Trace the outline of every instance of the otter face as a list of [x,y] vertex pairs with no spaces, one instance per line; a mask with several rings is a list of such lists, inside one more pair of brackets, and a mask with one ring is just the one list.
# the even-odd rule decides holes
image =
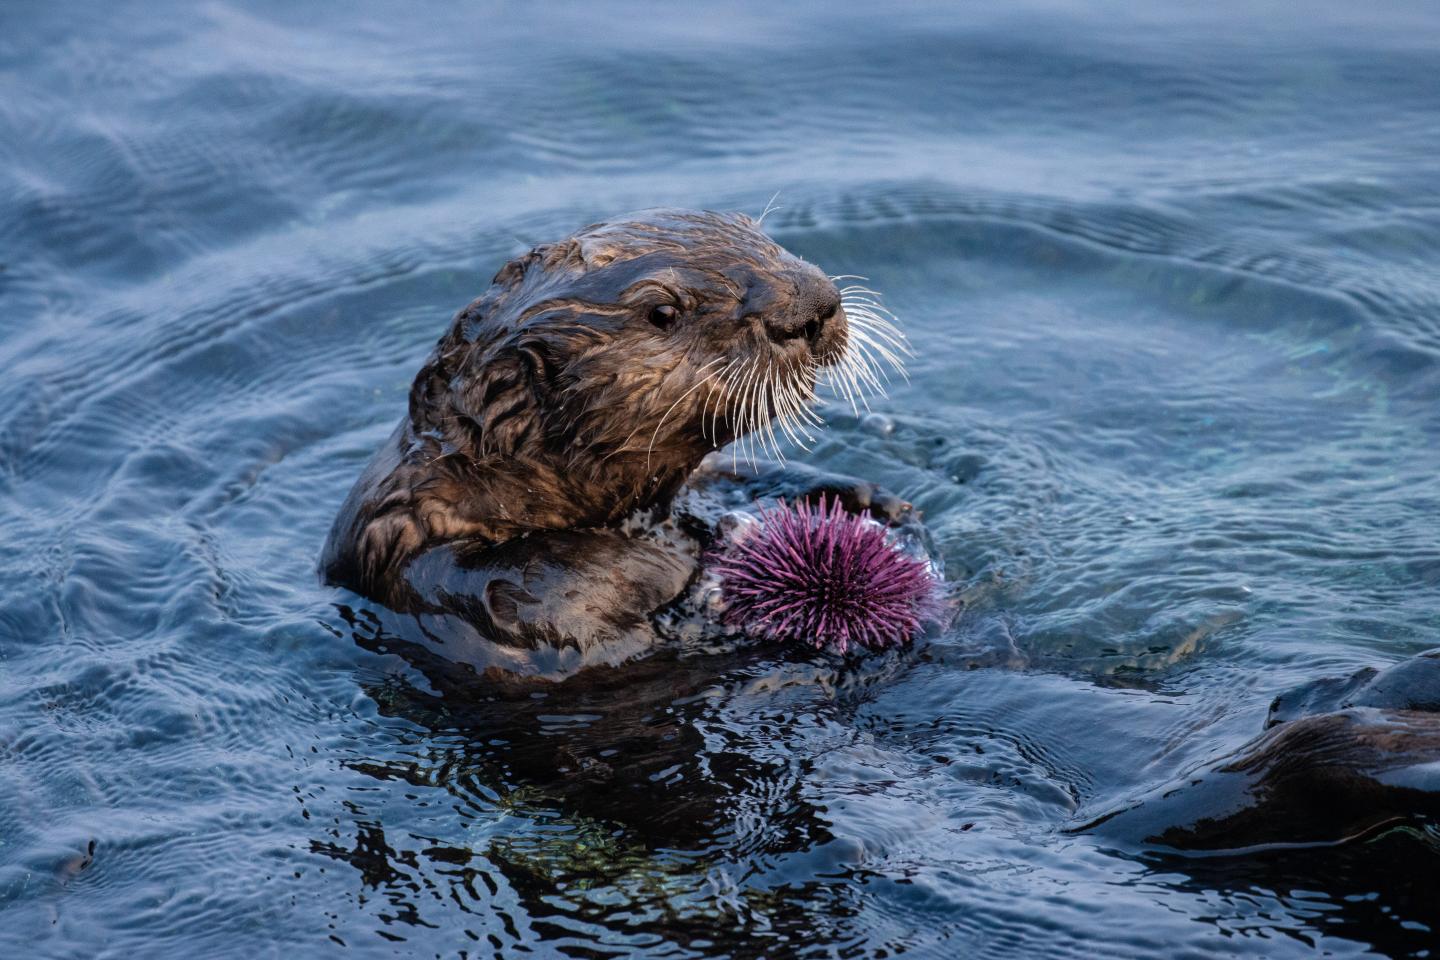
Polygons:
[[473,426],[477,448],[510,456],[564,460],[581,469],[643,461],[645,471],[690,471],[704,454],[735,440],[779,454],[780,435],[803,445],[820,420],[812,410],[818,385],[825,380],[855,406],[881,387],[881,362],[898,367],[907,344],[871,291],[858,287],[837,288],[835,280],[772,242],[748,216],[660,209],[592,225],[559,243],[540,246],[502,268],[488,293],[460,314],[437,352],[442,379],[431,376],[429,389],[445,392],[454,415]]

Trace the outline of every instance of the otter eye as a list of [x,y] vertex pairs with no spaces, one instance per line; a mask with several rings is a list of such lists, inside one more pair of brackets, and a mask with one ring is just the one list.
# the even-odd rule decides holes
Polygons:
[[662,304],[654,307],[650,310],[649,321],[657,327],[664,329],[671,325],[678,316],[679,311],[675,306],[668,304]]

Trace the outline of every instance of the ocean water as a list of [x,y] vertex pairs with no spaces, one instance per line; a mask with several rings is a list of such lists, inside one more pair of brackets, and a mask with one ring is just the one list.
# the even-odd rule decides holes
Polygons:
[[[4,3],[0,15],[0,955],[8,957],[1265,957],[1433,955],[1440,940],[1440,833],[1421,821],[1345,846],[1185,858],[1067,831],[1101,810],[1235,749],[1259,730],[1270,698],[1302,681],[1387,664],[1440,643],[1440,10],[1433,3],[871,4],[708,6],[154,3]],[[401,414],[410,378],[453,312],[479,293],[505,258],[603,216],[657,204],[762,211],[767,229],[795,253],[883,290],[918,350],[909,375],[876,404],[891,430],[838,409],[804,461],[877,479],[919,505],[968,610],[952,628],[901,654],[848,660],[769,649],[652,658],[539,695],[475,682],[388,637],[365,602],[317,583],[313,566],[331,519],[358,471]]]

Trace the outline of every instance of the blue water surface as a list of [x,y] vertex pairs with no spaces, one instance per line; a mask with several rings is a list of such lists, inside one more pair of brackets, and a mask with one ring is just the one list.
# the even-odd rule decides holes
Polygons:
[[[1270,698],[1302,681],[1383,665],[1440,643],[1440,5],[1273,2],[737,5],[11,2],[0,17],[0,957],[1261,957],[1423,955],[1440,943],[1440,834],[1420,823],[1338,848],[1186,859],[1065,832],[1099,810],[1235,749],[1260,730]],[[403,411],[410,378],[447,322],[511,255],[609,214],[668,204],[760,212],[775,197],[766,227],[795,253],[884,290],[918,356],[869,421],[838,408],[806,461],[879,480],[922,507],[948,571],[970,603],[955,626],[909,652],[851,662],[770,650],[645,661],[575,690],[518,697],[455,677],[392,643],[363,602],[317,583],[314,560],[344,492]]]

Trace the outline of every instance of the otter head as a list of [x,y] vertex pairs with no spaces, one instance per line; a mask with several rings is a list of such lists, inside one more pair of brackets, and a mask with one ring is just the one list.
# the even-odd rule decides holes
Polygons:
[[877,386],[878,359],[895,362],[904,342],[863,288],[838,289],[831,277],[776,245],[748,216],[659,209],[592,225],[557,243],[539,246],[501,268],[487,292],[458,315],[412,390],[410,415],[414,437],[431,437],[447,457],[459,454],[470,469],[516,476],[534,501],[558,501],[534,513],[534,526],[571,526],[608,522],[671,493],[707,453],[734,441],[778,449],[781,435],[800,441],[817,419],[811,409],[818,381],[827,376],[852,403]]

